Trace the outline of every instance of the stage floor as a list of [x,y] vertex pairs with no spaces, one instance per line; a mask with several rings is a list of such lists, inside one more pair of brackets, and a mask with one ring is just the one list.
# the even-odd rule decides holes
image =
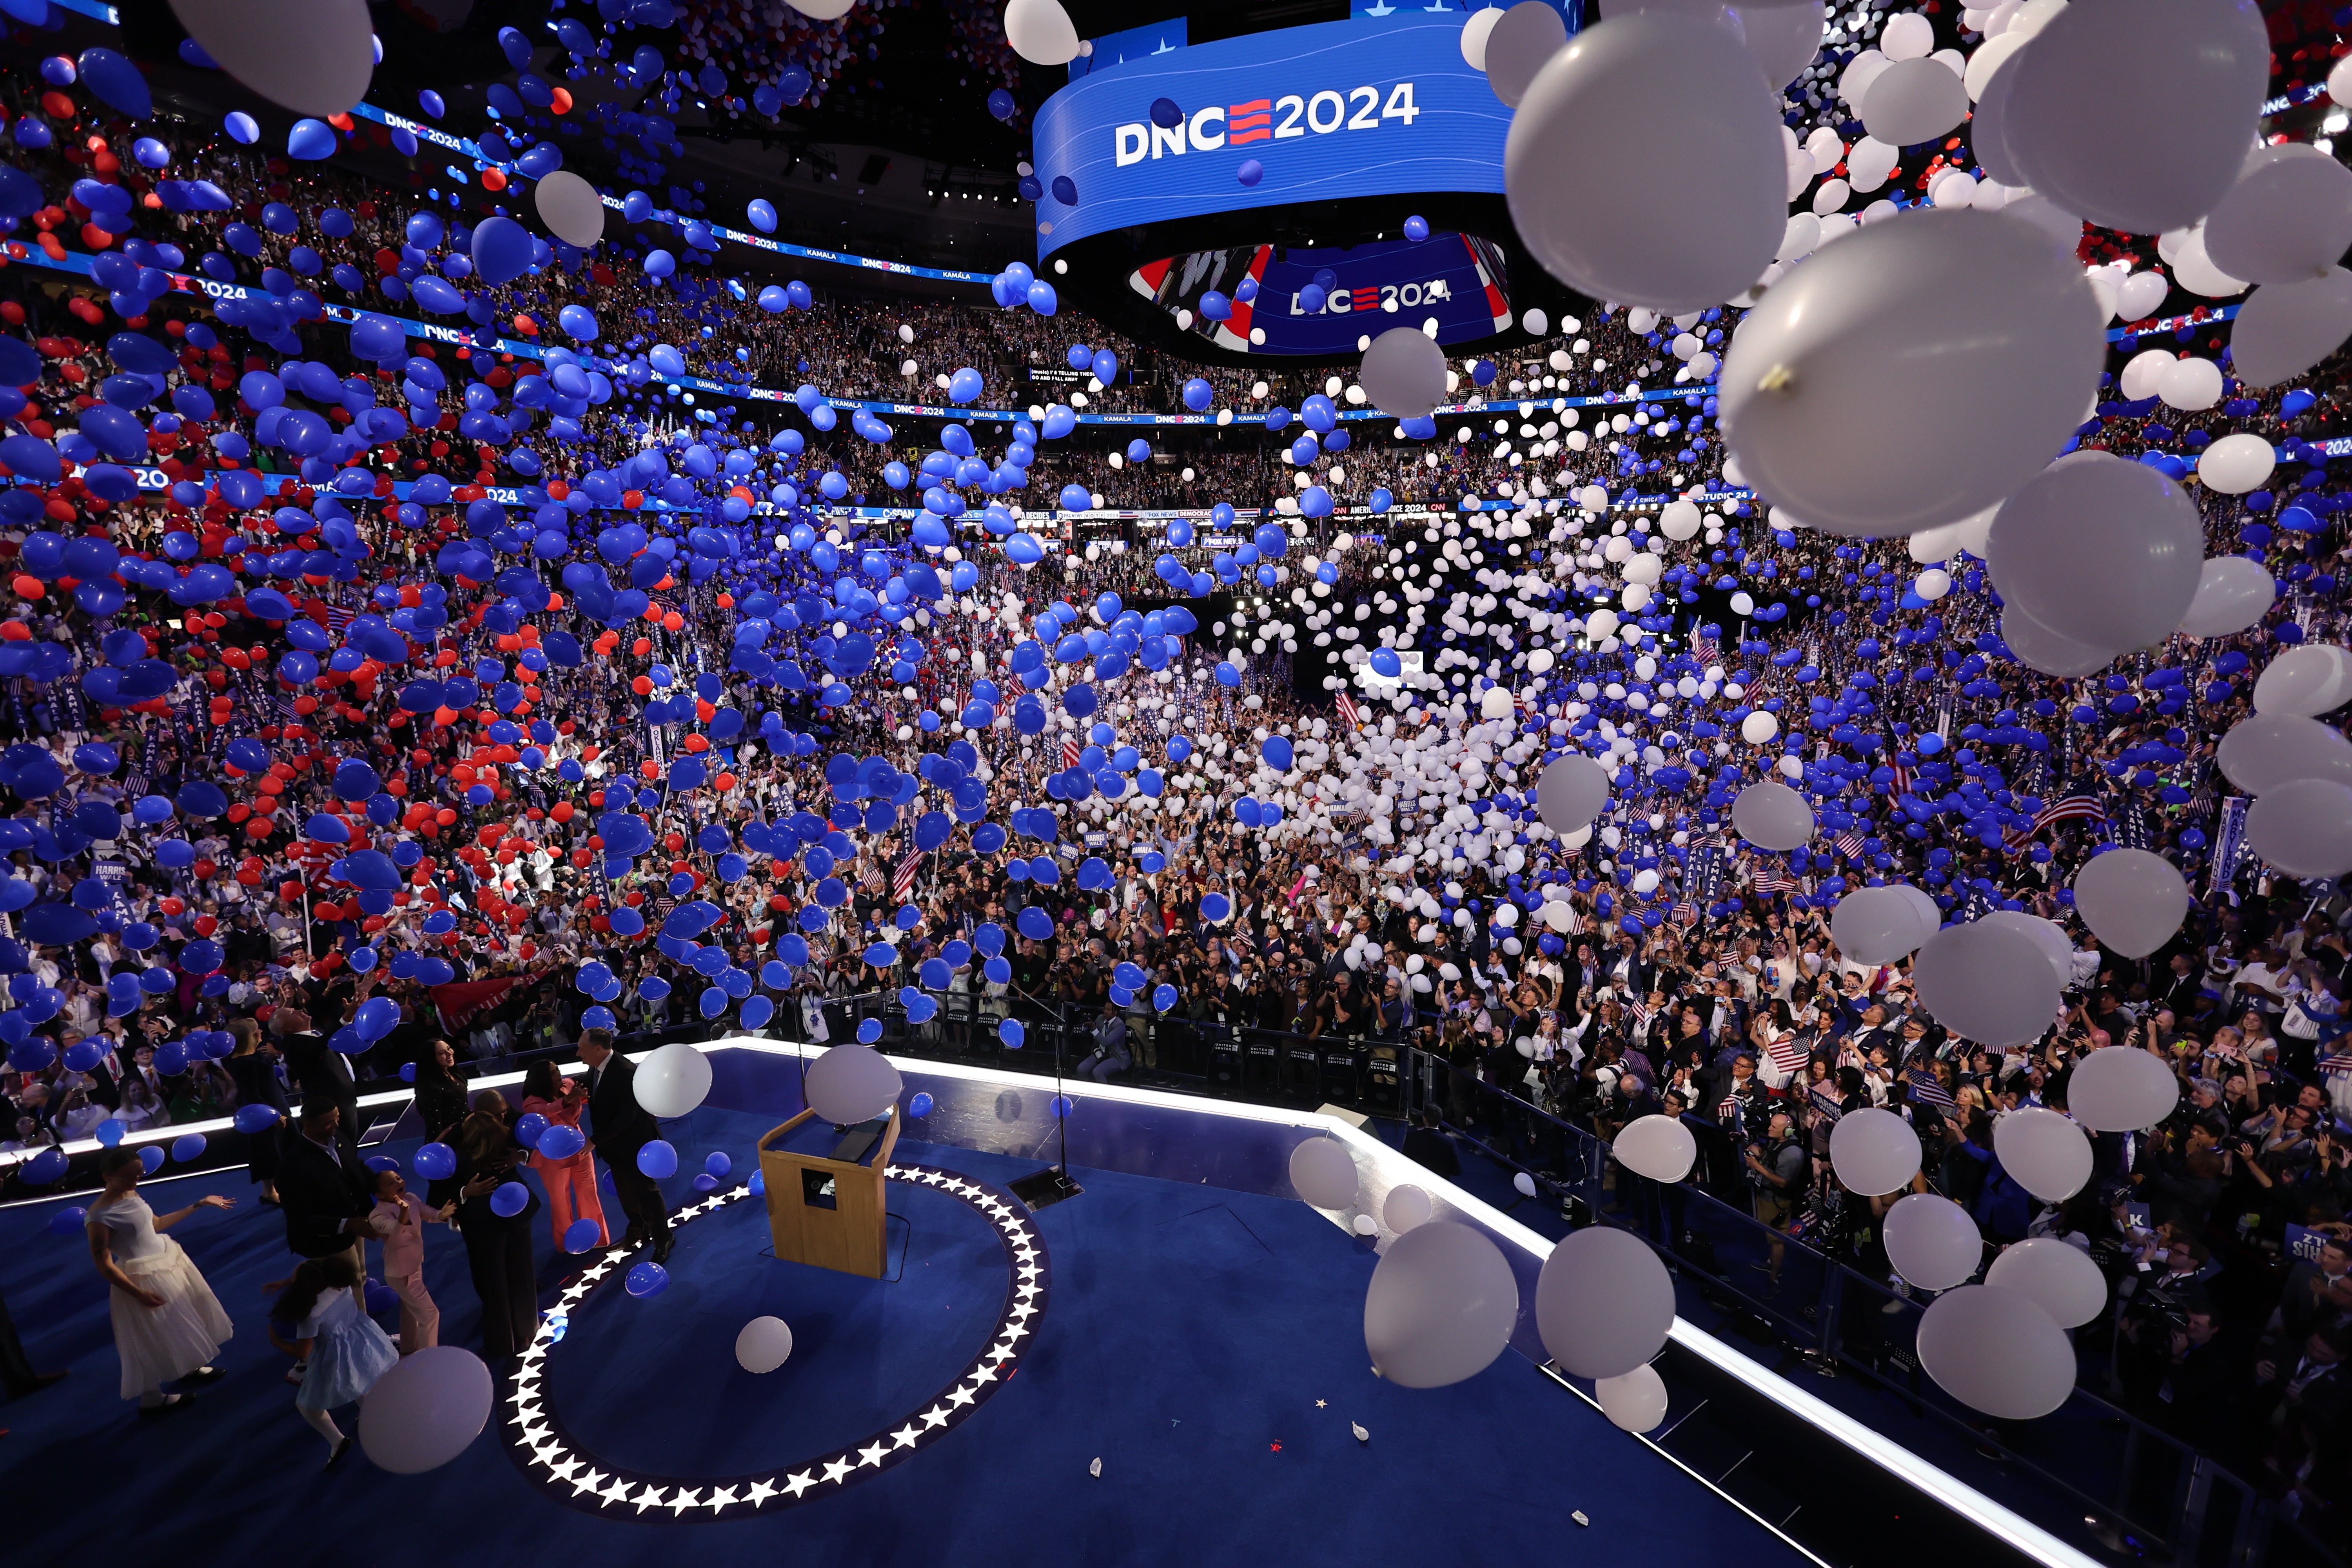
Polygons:
[[[667,1506],[607,1505],[513,1455],[497,1423],[455,1463],[421,1478],[385,1475],[355,1452],[332,1475],[320,1472],[325,1445],[298,1419],[265,1329],[261,1282],[287,1272],[281,1220],[254,1205],[242,1171],[145,1184],[159,1212],[216,1190],[247,1200],[228,1215],[201,1212],[177,1232],[238,1325],[218,1382],[187,1412],[144,1423],[119,1398],[105,1298],[79,1236],[48,1235],[50,1215],[77,1197],[0,1212],[0,1286],[37,1364],[74,1373],[53,1389],[0,1407],[0,1479],[16,1499],[10,1555],[44,1563],[110,1548],[164,1562],[204,1563],[259,1549],[278,1562],[347,1564],[545,1561],[749,1563],[783,1547],[863,1563],[1131,1563],[1550,1561],[1562,1548],[1631,1564],[1738,1552],[1746,1563],[1804,1561],[1790,1545],[1632,1439],[1513,1352],[1470,1383],[1433,1392],[1394,1388],[1369,1371],[1360,1328],[1372,1248],[1296,1199],[1079,1166],[1085,1194],[1032,1215],[1013,1203],[1006,1221],[935,1183],[891,1184],[893,1281],[867,1281],[773,1260],[761,1200],[725,1201],[681,1226],[667,1291],[631,1299],[617,1272],[566,1306],[562,1335],[540,1363],[545,1426],[605,1474],[646,1473],[698,1492],[773,1471],[782,1479],[940,1409],[985,1365],[1011,1307],[1037,1300],[1006,1376],[950,1425],[808,1488],[797,1504],[739,1519]],[[723,1150],[739,1183],[776,1113],[708,1108],[667,1126],[686,1173]],[[457,1238],[428,1230],[428,1277],[448,1343],[475,1344],[478,1312]],[[952,1173],[998,1194],[1034,1161],[900,1138],[896,1163]],[[796,1345],[784,1368],[756,1377],[735,1363],[736,1331],[761,1313],[791,1323]],[[1043,1258],[1029,1298],[1001,1232],[1033,1226]],[[542,1228],[538,1240],[546,1304],[557,1305],[579,1262],[555,1254]],[[677,1207],[696,1201],[684,1174],[665,1184]]]

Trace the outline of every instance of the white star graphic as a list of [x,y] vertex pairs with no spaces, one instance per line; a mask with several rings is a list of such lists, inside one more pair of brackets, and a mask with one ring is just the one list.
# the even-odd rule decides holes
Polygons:
[[667,1505],[671,1508],[675,1515],[682,1515],[688,1509],[700,1506],[697,1493],[694,1489],[682,1488]]
[[743,1500],[755,1506],[762,1501],[768,1497],[775,1494],[781,1489],[763,1479],[752,1484]]
[[813,1472],[803,1471],[793,1475],[780,1490],[787,1491],[797,1500],[805,1490],[819,1483]]
[[839,1483],[854,1467],[853,1463],[845,1458],[828,1462],[824,1468],[825,1472],[823,1479],[825,1482]]
[[944,1426],[950,1414],[944,1406],[936,1406],[931,1410],[926,1413],[922,1418],[927,1428],[937,1428]]
[[897,1447],[912,1447],[919,1436],[919,1429],[911,1423],[891,1435]]
[[550,1463],[549,1468],[552,1480],[569,1481],[583,1462],[575,1457],[567,1457],[559,1463]]
[[976,1396],[978,1390],[976,1385],[970,1390],[960,1388],[948,1396],[948,1405],[958,1406],[971,1405]]
[[879,1460],[888,1450],[888,1444],[878,1440],[868,1447],[860,1449],[857,1468],[878,1466]]
[[975,1380],[975,1394],[978,1384],[994,1381],[1002,1370],[1001,1366],[984,1365],[974,1369],[972,1375]]
[[576,1495],[592,1495],[599,1491],[605,1477],[592,1468],[585,1475],[568,1479]]
[[660,1505],[662,1499],[662,1489],[647,1482],[636,1500],[637,1511],[641,1514],[650,1507]]
[[603,1495],[608,1501],[620,1502],[627,1501],[634,1484],[615,1477],[609,1487],[604,1489]]
[[735,1488],[715,1488],[704,1502],[704,1506],[717,1511],[736,1502]]
[[551,1440],[542,1447],[534,1444],[532,1450],[533,1462],[552,1468],[553,1461],[551,1457],[563,1452],[560,1445]]

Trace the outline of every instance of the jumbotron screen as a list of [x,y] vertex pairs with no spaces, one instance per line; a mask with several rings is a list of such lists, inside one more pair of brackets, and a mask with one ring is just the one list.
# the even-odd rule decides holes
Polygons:
[[[1420,242],[1395,240],[1339,248],[1255,245],[1194,252],[1145,265],[1129,275],[1132,289],[1165,311],[1191,310],[1190,333],[1215,346],[1239,353],[1328,358],[1354,352],[1360,338],[1400,325],[1421,326],[1434,319],[1437,341],[1446,344],[1481,340],[1509,329],[1512,316],[1504,253],[1489,241],[1457,232],[1439,232]],[[1233,300],[1229,313],[1214,320],[1202,314],[1202,298],[1211,292]]]

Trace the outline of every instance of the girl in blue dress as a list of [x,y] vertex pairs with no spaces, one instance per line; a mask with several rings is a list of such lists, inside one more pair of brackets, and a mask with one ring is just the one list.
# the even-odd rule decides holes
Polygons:
[[272,1310],[273,1331],[289,1324],[284,1335],[307,1368],[295,1398],[297,1412],[330,1444],[329,1468],[341,1460],[352,1443],[328,1413],[360,1400],[382,1374],[398,1362],[398,1351],[376,1322],[362,1310],[352,1288],[361,1282],[358,1271],[347,1253],[305,1260],[298,1268]]

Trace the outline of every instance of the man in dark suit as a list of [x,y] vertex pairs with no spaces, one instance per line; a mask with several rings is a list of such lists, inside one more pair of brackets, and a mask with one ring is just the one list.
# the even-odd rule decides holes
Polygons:
[[625,1249],[651,1242],[653,1261],[665,1264],[673,1247],[666,1204],[656,1183],[638,1170],[638,1151],[661,1136],[657,1121],[638,1101],[634,1089],[634,1064],[612,1048],[613,1031],[598,1028],[584,1030],[578,1047],[591,1072],[587,1112],[596,1152],[604,1157],[628,1224],[619,1245]]
[[298,1006],[281,1005],[270,1015],[269,1028],[296,1083],[299,1097],[306,1113],[315,1105],[339,1108],[338,1138],[348,1152],[355,1153],[362,1129],[354,1078],[348,1058],[330,1047],[325,1037],[313,1031],[310,1016]]
[[282,1129],[276,1182],[286,1223],[289,1248],[301,1258],[315,1258],[347,1254],[359,1270],[362,1283],[353,1288],[364,1311],[365,1237],[371,1233],[368,1219],[374,1205],[373,1176],[338,1131],[342,1110],[336,1101],[305,1096],[299,1119]]

